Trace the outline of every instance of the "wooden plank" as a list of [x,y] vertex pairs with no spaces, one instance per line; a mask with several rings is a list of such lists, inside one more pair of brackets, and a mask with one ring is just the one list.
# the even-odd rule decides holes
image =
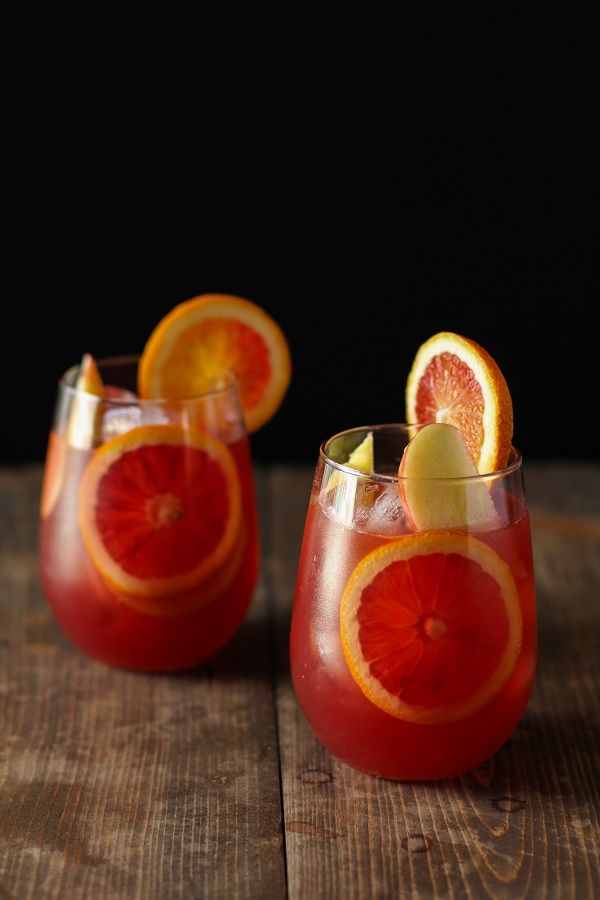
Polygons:
[[264,581],[258,591],[249,617],[235,639],[205,667],[194,672],[155,676],[116,670],[86,659],[64,639],[44,602],[37,574],[36,543],[39,469],[0,472],[0,897],[31,898],[161,898],[276,898],[285,896],[285,875],[282,848],[280,793],[270,650],[272,638],[267,613],[268,598]]
[[435,784],[403,784],[366,776],[333,759],[316,741],[298,709],[289,680],[287,638],[299,544],[312,472],[306,468],[291,472],[282,468],[273,472],[273,573],[279,623],[279,662],[278,703],[289,898],[475,898],[590,898],[600,896],[600,805],[598,796],[600,701],[600,607],[597,600],[600,581],[600,469],[591,466],[531,465],[527,470],[530,505],[534,515],[534,542],[540,624],[540,658],[535,690],[525,718],[503,749],[483,768],[465,777]]

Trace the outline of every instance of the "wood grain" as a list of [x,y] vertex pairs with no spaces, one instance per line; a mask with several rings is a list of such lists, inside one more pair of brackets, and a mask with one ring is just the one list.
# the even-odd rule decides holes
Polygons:
[[273,578],[279,623],[278,704],[289,894],[290,898],[478,898],[592,898],[600,896],[600,812],[598,776],[600,769],[600,542],[599,538],[600,470],[592,466],[531,466],[527,473],[530,505],[533,511],[535,555],[540,623],[540,659],[535,691],[524,720],[502,750],[480,770],[462,778],[431,785],[402,784],[366,776],[333,759],[314,739],[295,702],[287,666],[287,636],[301,527],[311,479],[310,470],[276,470],[272,475]]
[[44,603],[37,574],[36,545],[39,470],[0,473],[0,898],[144,898],[278,898],[286,895],[282,848],[280,796],[267,600],[264,584],[259,588],[251,613],[239,634],[210,664],[193,673],[154,676],[121,671],[87,660],[63,637]]
[[[235,639],[207,666],[191,674],[151,676],[125,672],[88,661],[63,636],[44,603],[39,584],[36,552],[38,469],[0,471],[0,898],[266,898],[285,897],[300,900],[327,898],[592,898],[600,896],[599,804],[600,736],[600,468],[558,464],[528,467],[527,482],[533,520],[540,628],[540,660],[534,696],[521,726],[491,762],[467,777],[433,785],[411,785],[370,778],[336,761],[316,742],[300,713],[290,685],[288,663],[289,620],[299,548],[312,473],[308,467],[272,469],[259,478],[263,524],[263,578],[250,615]],[[281,830],[282,802],[285,821],[285,847]]]

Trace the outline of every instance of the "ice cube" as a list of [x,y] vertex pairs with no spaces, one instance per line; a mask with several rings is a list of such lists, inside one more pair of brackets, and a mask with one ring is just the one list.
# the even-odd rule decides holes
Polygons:
[[321,506],[328,517],[337,523],[348,527],[352,525],[356,492],[356,478],[348,478],[338,482],[332,489],[328,489],[329,482],[325,485],[320,497]]
[[142,414],[139,406],[127,406],[119,404],[118,406],[113,406],[103,411],[102,424],[102,440],[106,441],[118,435],[123,434],[132,429],[142,424]]
[[106,441],[116,436],[121,435],[139,426],[146,425],[169,424],[170,421],[161,406],[145,403],[141,405],[126,405],[119,403],[104,410],[102,420],[102,440]]
[[373,502],[368,509],[368,514],[361,523],[361,530],[380,535],[398,535],[406,533],[409,529],[407,524],[405,515],[396,484],[381,484]]
[[142,420],[141,424],[146,425],[171,424],[171,420],[162,405],[150,405],[146,402],[144,405],[140,407],[142,415]]

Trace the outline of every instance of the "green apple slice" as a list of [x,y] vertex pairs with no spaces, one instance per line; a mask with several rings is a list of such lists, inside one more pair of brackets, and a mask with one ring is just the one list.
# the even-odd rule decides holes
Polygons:
[[400,497],[408,517],[417,531],[444,530],[464,528],[475,531],[485,530],[497,526],[499,519],[486,482],[477,478],[479,473],[460,430],[450,424],[434,423],[420,428],[405,449],[399,470],[399,489]]
[[346,463],[346,465],[354,469],[367,474],[373,474],[374,465],[373,433],[369,432],[363,440],[351,453]]
[[[363,440],[350,454],[344,465],[362,473],[368,474],[372,474],[374,466],[373,433],[369,432]],[[343,476],[339,470],[332,469],[329,479],[326,485],[326,490],[329,491],[343,482]]]
[[88,449],[96,445],[99,441],[101,398],[105,395],[104,386],[95,359],[90,353],[84,353],[74,387],[76,392],[72,396],[67,432],[67,439],[70,446],[80,449]]

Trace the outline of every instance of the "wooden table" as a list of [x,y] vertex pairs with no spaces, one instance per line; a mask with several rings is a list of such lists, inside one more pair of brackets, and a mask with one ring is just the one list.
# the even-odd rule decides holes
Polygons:
[[482,769],[460,779],[429,785],[396,783],[365,776],[334,760],[314,739],[296,705],[287,666],[287,639],[296,563],[311,477],[308,468],[275,468],[258,472],[264,551],[262,578],[250,615],[235,639],[209,663],[193,673],[157,676],[115,670],[85,659],[62,635],[44,603],[37,572],[36,521],[40,474],[37,468],[0,471],[0,898],[76,900],[80,898],[298,898],[371,898],[600,897],[599,802],[600,744],[600,468],[570,464],[531,465],[526,472],[535,536],[541,648],[537,684],[525,719],[503,749]]

